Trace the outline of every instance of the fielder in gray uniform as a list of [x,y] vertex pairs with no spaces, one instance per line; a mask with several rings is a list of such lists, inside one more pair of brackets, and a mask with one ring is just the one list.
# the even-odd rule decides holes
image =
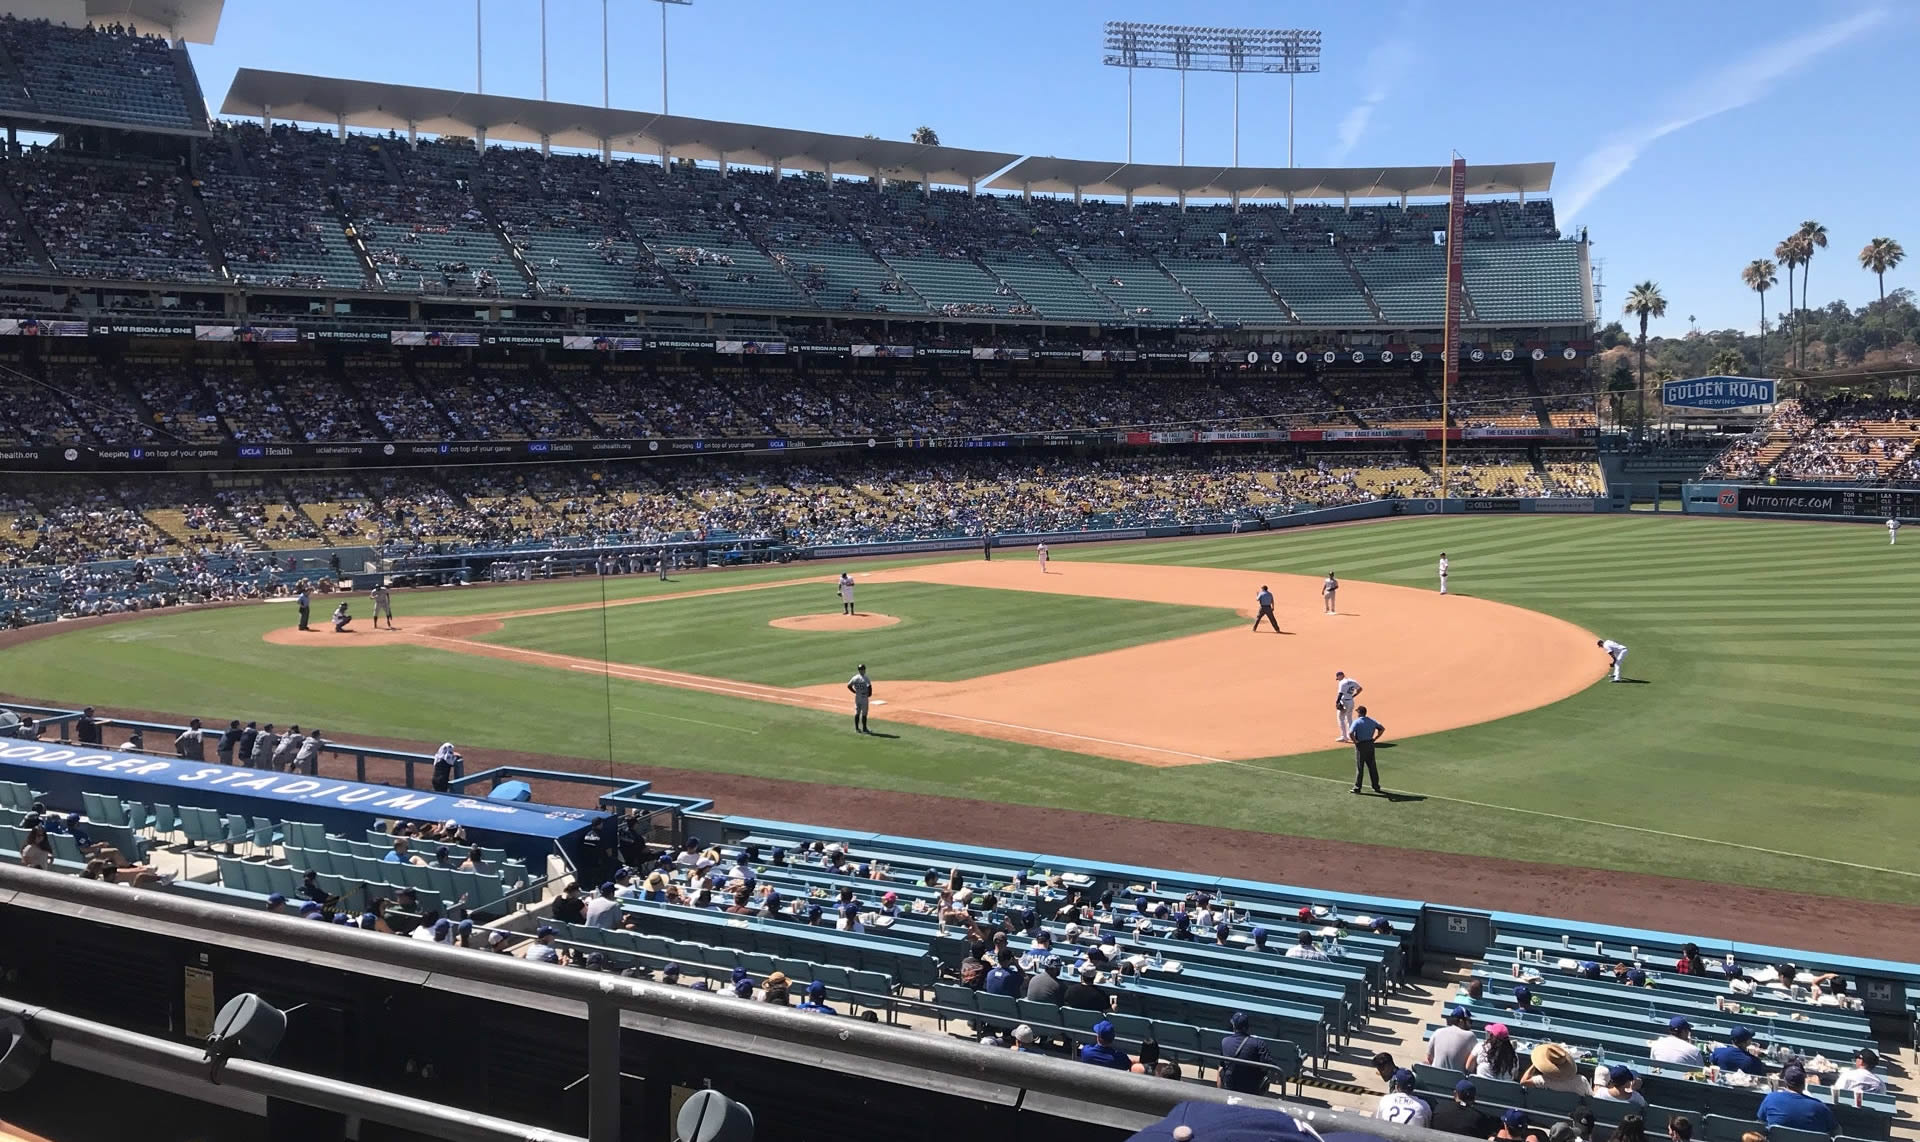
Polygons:
[[873,689],[872,683],[867,674],[867,666],[863,663],[857,666],[856,672],[847,685],[847,689],[854,695],[854,725],[857,733],[869,733],[867,722],[869,705]]

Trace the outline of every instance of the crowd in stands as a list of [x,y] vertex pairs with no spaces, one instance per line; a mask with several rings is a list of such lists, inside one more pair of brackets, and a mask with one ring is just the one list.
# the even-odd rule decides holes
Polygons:
[[1723,448],[1707,465],[1703,473],[1706,478],[1860,482],[1905,481],[1920,477],[1920,466],[1915,466],[1916,446],[1920,446],[1920,405],[1910,398],[1878,397],[1847,394],[1835,397],[1783,399],[1754,430]]
[[[1298,375],[1222,370],[1128,376],[1096,369],[1031,367],[1017,372],[917,369],[870,371],[816,367],[807,371],[633,361],[461,362],[373,356],[348,358],[337,367],[309,358],[212,356],[201,360],[161,359],[1,361],[0,443],[130,445],[168,439],[188,443],[774,436],[926,437],[1112,429],[1439,428],[1440,400],[1429,382],[1411,373]],[[1552,386],[1579,380],[1468,373],[1447,411],[1453,427],[1543,427],[1547,403],[1592,402]]]

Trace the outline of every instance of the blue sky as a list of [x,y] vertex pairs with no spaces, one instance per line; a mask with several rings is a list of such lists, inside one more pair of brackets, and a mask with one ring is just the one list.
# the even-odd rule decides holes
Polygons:
[[[1100,65],[1102,22],[1112,19],[1239,26],[1304,25],[1324,32],[1324,72],[1298,80],[1296,162],[1302,166],[1442,163],[1456,149],[1473,162],[1553,161],[1563,229],[1588,226],[1603,268],[1603,315],[1612,317],[1631,282],[1656,279],[1671,303],[1663,333],[1758,323],[1758,301],[1737,273],[1808,217],[1827,224],[1831,244],[1812,265],[1813,301],[1866,302],[1876,287],[1854,256],[1871,236],[1894,236],[1913,253],[1886,285],[1920,287],[1920,158],[1913,146],[1920,124],[1900,62],[1920,54],[1920,4],[1912,0],[1691,0],[1573,5],[1497,0],[1458,6],[1431,0],[1383,0],[1373,4],[1047,0],[974,0],[962,5],[896,0],[701,0],[669,11],[671,106],[676,114],[899,139],[926,122],[950,145],[1104,160],[1126,157],[1124,72]],[[217,45],[192,49],[204,87],[216,108],[238,66],[472,90],[474,83],[474,0],[335,0],[314,6],[274,0],[227,0]],[[548,0],[548,95],[556,100],[598,104],[602,98],[599,0]],[[487,91],[537,98],[541,84],[538,0],[484,0]],[[612,0],[613,105],[651,111],[660,105],[660,9],[646,0]],[[1231,77],[1196,73],[1188,78],[1186,153],[1190,163],[1231,162]],[[1243,79],[1240,148],[1244,165],[1286,164],[1286,83],[1276,77]],[[1139,72],[1135,82],[1134,159],[1172,163],[1178,156],[1178,86],[1174,74]],[[1784,272],[1767,310],[1785,302]]]

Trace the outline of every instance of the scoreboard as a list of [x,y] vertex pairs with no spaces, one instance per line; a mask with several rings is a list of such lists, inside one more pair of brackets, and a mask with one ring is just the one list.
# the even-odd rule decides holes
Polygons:
[[1894,518],[1920,519],[1920,489],[1860,488],[1800,488],[1742,487],[1737,489],[1736,510],[1741,513],[1832,516],[1881,519]]

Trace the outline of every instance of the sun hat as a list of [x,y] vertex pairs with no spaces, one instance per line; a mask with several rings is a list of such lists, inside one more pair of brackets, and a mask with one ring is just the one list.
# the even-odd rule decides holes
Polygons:
[[1571,1054],[1566,1047],[1556,1043],[1543,1043],[1534,1047],[1530,1054],[1530,1061],[1534,1069],[1549,1079],[1558,1079],[1572,1077],[1576,1072],[1576,1067]]

